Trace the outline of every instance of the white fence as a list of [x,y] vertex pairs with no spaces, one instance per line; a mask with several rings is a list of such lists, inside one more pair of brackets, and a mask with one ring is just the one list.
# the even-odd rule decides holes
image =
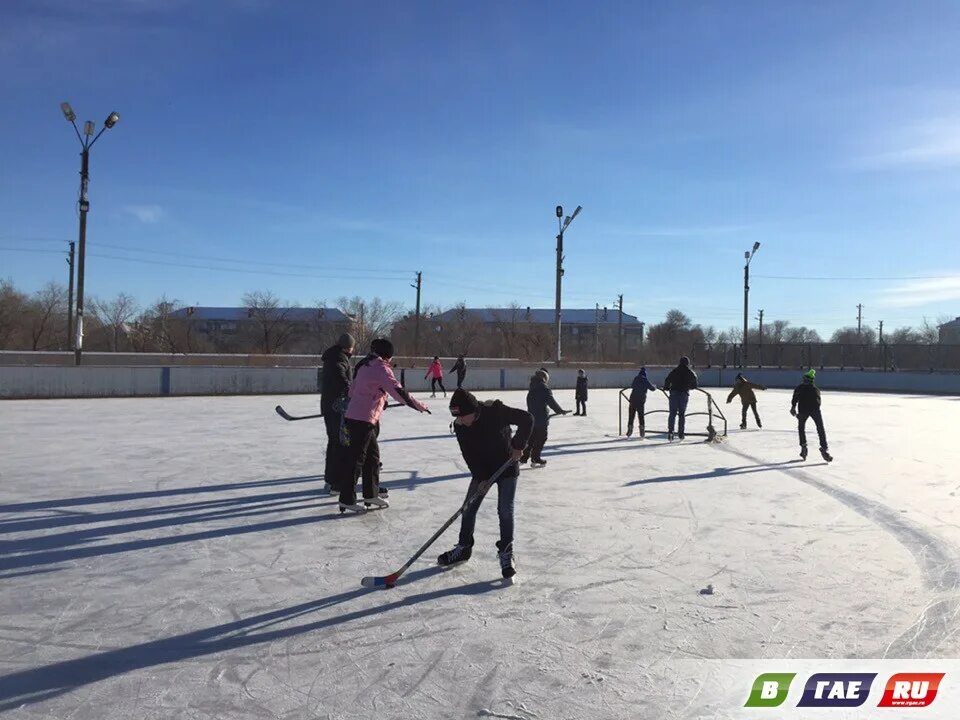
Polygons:
[[[76,367],[34,366],[30,367],[0,367],[0,398],[133,397],[138,396],[274,394],[316,393],[320,386],[320,373],[316,367],[251,368],[247,367],[108,367],[86,366]],[[817,381],[825,389],[960,395],[960,374],[853,371],[819,371]],[[503,368],[481,367],[468,370],[465,386],[473,390],[525,389],[536,366],[512,366]],[[630,386],[636,370],[594,367],[588,370],[590,388],[622,388]],[[746,372],[750,380],[770,387],[789,388],[799,383],[801,373],[796,370],[763,369]],[[705,387],[730,387],[737,373],[736,369],[700,369],[701,384]],[[551,375],[550,385],[557,389],[574,388],[576,376],[575,368],[547,368]],[[429,391],[430,383],[424,379],[424,368],[407,368],[402,371],[406,387],[413,392]],[[649,368],[651,382],[661,384],[670,368]],[[455,386],[455,376],[448,375],[443,379],[449,393]]]

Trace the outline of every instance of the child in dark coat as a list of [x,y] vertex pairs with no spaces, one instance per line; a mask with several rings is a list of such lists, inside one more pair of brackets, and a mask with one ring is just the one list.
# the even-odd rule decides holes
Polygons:
[[586,416],[586,404],[588,397],[588,380],[583,369],[579,369],[576,384],[575,396],[576,408],[575,416]]

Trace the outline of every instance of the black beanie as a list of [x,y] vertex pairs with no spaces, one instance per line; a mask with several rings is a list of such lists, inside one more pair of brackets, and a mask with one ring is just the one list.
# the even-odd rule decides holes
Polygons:
[[460,388],[453,392],[450,403],[450,411],[453,416],[459,416],[471,414],[475,412],[479,409],[480,403],[476,397],[470,392]]
[[384,359],[388,360],[392,358],[394,354],[394,348],[392,343],[388,339],[382,338],[372,340],[370,348],[373,353]]

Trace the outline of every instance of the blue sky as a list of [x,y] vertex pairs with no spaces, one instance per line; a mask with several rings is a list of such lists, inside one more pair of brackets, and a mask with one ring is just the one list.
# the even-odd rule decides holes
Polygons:
[[[566,234],[565,305],[609,304],[622,292],[627,310],[651,321],[677,306],[701,322],[724,328],[741,322],[743,250],[762,242],[752,267],[751,311],[827,330],[855,321],[857,302],[865,305],[865,321],[891,328],[960,313],[960,42],[960,3],[844,2],[511,3],[114,0],[8,0],[0,5],[0,111],[4,132],[0,180],[0,274],[28,291],[66,275],[65,263],[55,252],[76,236],[78,145],[57,104],[68,99],[82,121],[120,111],[122,120],[92,150],[87,292],[102,297],[126,290],[145,304],[163,294],[191,304],[234,305],[246,290],[265,289],[301,305],[355,294],[413,303],[412,272],[423,270],[425,303],[552,306],[556,205],[585,208]],[[784,277],[885,278],[876,280],[788,280]]]

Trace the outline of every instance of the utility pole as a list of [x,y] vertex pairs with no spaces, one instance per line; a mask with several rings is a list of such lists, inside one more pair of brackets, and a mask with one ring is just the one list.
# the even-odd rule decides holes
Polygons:
[[67,329],[67,343],[66,347],[68,351],[73,349],[73,306],[74,282],[75,241],[69,241],[69,252],[67,262],[69,267],[68,298]]
[[595,305],[595,362],[600,362],[599,351],[599,343],[600,321],[600,312],[599,305],[597,302]]
[[360,308],[360,337],[364,339],[359,341],[364,344],[366,344],[365,331],[365,304],[361,301]]
[[556,287],[555,310],[556,354],[556,365],[560,367],[561,359],[561,293],[563,272],[563,235],[565,230],[582,209],[579,205],[572,215],[564,218],[562,206],[557,205],[556,209],[559,231],[557,237],[556,262]]
[[884,321],[880,319],[879,324],[879,338],[878,340],[879,344],[883,344],[883,329]]
[[861,334],[862,312],[862,304],[858,304],[857,307],[858,311],[857,320],[857,335],[859,340]]
[[762,355],[763,333],[763,323],[764,309],[759,309],[759,330],[757,354],[758,367],[762,367]]
[[619,313],[618,320],[618,362],[623,362],[623,353],[622,349],[623,341],[623,294],[618,295],[618,309]]
[[414,356],[418,358],[419,354],[420,322],[421,316],[421,301],[422,279],[422,271],[416,272],[416,284],[411,286],[416,289],[416,302],[414,340]]

